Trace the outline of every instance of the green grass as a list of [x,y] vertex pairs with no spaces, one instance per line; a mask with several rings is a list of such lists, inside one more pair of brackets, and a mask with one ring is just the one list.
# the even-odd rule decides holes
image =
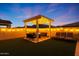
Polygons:
[[[0,41],[0,53],[6,53],[4,52],[10,53],[7,55],[16,56],[73,56],[75,53],[76,41],[72,41],[60,40],[52,40],[54,39],[47,40],[43,42],[42,42],[36,44],[29,41],[25,40],[22,38],[17,38],[19,39],[14,39],[2,41]],[[4,54],[3,55],[4,57]]]

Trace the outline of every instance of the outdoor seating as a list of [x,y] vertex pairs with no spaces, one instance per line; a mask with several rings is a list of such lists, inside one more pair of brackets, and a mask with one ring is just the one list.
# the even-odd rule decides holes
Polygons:
[[34,33],[25,34],[27,35],[27,38],[36,38],[36,34]]
[[39,36],[46,36],[47,38],[47,33],[40,33]]
[[58,38],[60,36],[60,32],[57,32],[56,35]]
[[[30,33],[25,35],[27,35],[27,38],[36,38],[36,33]],[[39,36],[40,39],[42,36],[46,36],[47,38],[47,33],[40,33]]]

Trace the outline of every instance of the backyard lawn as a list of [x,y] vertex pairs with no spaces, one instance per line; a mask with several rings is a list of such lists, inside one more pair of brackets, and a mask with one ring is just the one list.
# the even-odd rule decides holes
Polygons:
[[76,41],[61,40],[54,39],[50,39],[39,43],[35,43],[25,40],[22,38],[17,38],[19,39],[14,39],[2,41],[0,41],[0,55],[4,55],[2,56],[6,55],[9,56],[7,55],[16,56],[71,56],[75,55]]

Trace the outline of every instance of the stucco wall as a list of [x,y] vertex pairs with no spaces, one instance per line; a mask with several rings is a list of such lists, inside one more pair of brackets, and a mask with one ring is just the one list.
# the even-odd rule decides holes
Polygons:
[[0,40],[4,40],[17,38],[24,37],[25,36],[25,32],[23,28],[19,29],[18,28],[14,29],[7,29],[1,28],[0,31]]

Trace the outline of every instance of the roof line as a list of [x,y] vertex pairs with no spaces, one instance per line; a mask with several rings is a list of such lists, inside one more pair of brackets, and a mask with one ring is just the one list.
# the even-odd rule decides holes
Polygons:
[[41,16],[46,18],[52,21],[54,21],[54,20],[42,15],[39,15],[32,17],[28,19],[25,19],[24,22],[28,21],[27,22],[34,20],[41,18]]

